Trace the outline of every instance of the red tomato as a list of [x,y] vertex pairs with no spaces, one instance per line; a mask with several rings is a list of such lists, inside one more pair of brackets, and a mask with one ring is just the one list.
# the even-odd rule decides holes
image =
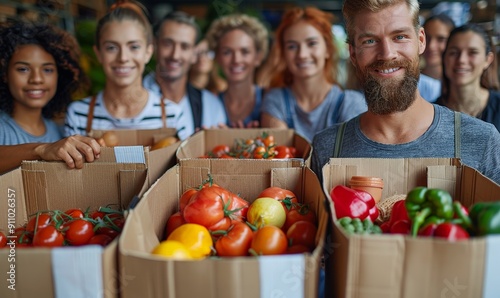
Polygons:
[[224,145],[222,144],[214,147],[210,153],[208,155],[211,157],[219,158],[224,154],[226,154],[230,152],[230,148],[228,145]]
[[92,219],[96,219],[100,218],[103,219],[106,214],[106,213],[99,211],[94,211],[94,212],[90,214],[90,216]]
[[32,217],[28,222],[26,226],[26,231],[29,233],[34,234],[36,228],[37,232],[39,230],[50,225],[53,225],[52,216],[51,214],[47,213],[40,213]]
[[298,200],[296,196],[292,191],[278,187],[271,187],[264,189],[256,198],[269,197],[279,201],[283,204],[286,213],[288,213],[292,208],[292,207],[298,204]]
[[64,238],[62,234],[62,233],[57,230],[56,227],[49,225],[37,231],[33,238],[33,246],[42,247],[58,247],[63,245],[64,243]]
[[224,159],[234,159],[236,158],[227,154],[221,154],[223,155],[219,156],[219,158]]
[[312,250],[315,246],[315,241],[317,229],[315,225],[307,221],[298,221],[291,225],[286,234],[287,237],[293,246],[294,245],[301,244],[306,246]]
[[104,247],[106,246],[114,240],[109,236],[104,234],[98,234],[93,236],[92,237],[88,242],[89,245],[94,244],[100,245]]
[[25,227],[19,227],[14,230],[14,232],[13,236],[15,236],[14,240],[16,244],[16,247],[21,247],[32,246],[32,234],[27,232]]
[[0,232],[0,248],[6,247],[7,243],[7,238],[5,234],[1,231]]
[[108,235],[110,238],[115,239],[119,234],[120,236],[120,232],[112,228],[108,227],[99,227],[95,232],[95,234],[101,234]]
[[282,229],[285,233],[289,228],[292,225],[296,222],[301,221],[307,221],[313,223],[315,226],[317,222],[317,218],[315,212],[306,205],[304,205],[298,208],[293,208],[287,213],[286,220],[282,228]]
[[298,157],[297,154],[297,149],[295,147],[291,146],[289,146],[289,150],[290,150],[291,157]]
[[245,222],[249,206],[249,202],[245,200],[239,196],[235,194],[231,194],[231,198],[230,196],[231,203],[229,208],[230,216],[232,219]]
[[198,192],[196,194],[185,207],[183,211],[183,216],[186,222],[199,224],[208,228],[220,221],[226,216],[224,208],[224,202],[227,202],[229,195],[229,191],[217,186],[208,186],[203,188]]
[[179,211],[183,211],[185,206],[189,203],[189,201],[192,197],[194,195],[198,192],[198,190],[193,188],[189,188],[191,189],[186,190],[181,196],[179,200]]
[[289,158],[293,157],[288,146],[280,145],[279,145],[275,147],[275,151],[276,153],[274,157],[274,158],[281,159]]
[[215,224],[207,228],[210,231],[223,231],[229,229],[232,223],[232,219],[229,217],[225,217]]
[[246,256],[252,242],[253,236],[253,232],[250,227],[246,224],[238,221],[234,221],[232,225],[228,230],[226,234],[220,237],[215,243],[215,248],[218,256]]
[[287,248],[286,254],[295,254],[306,253],[311,252],[311,250],[308,246],[301,244],[293,244]]
[[83,219],[77,219],[70,222],[66,225],[67,230],[65,232],[65,238],[70,245],[77,246],[87,244],[90,239],[94,236],[94,227],[92,223]]
[[172,215],[171,215],[167,221],[165,233],[165,239],[169,236],[172,231],[186,222],[182,216],[181,212],[177,212]]
[[285,233],[279,228],[275,226],[269,225],[261,228],[254,233],[251,245],[251,250],[258,255],[273,255],[282,254],[286,252],[288,246],[288,242]]
[[64,212],[67,215],[74,219],[77,218],[84,218],[85,214],[84,213],[81,209],[78,209],[74,208],[76,209],[70,209]]

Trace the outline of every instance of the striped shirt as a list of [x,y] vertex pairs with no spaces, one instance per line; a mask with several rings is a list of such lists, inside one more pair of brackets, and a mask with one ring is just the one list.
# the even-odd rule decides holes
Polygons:
[[[161,106],[160,102],[161,98],[153,92],[148,91],[149,96],[147,104],[141,112],[136,116],[132,118],[116,118],[109,113],[103,101],[102,91],[97,94],[92,123],[92,130],[99,130],[124,129],[155,129],[163,127]],[[90,102],[92,97],[88,97],[81,100],[71,103],[66,114],[65,129],[65,136],[77,134],[86,135],[87,120],[89,111]],[[179,119],[181,112],[178,107],[165,102],[166,118],[166,126],[171,127],[178,128]]]

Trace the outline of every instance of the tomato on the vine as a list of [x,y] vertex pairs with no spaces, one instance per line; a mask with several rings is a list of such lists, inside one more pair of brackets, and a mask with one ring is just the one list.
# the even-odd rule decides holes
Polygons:
[[293,244],[287,248],[286,254],[295,254],[311,252],[311,250],[308,246],[301,244]]
[[265,147],[263,146],[260,146],[256,147],[253,153],[253,158],[256,159],[263,159],[267,157],[267,151]]
[[90,239],[94,236],[94,225],[90,222],[86,220],[82,219],[76,219],[66,224],[64,230],[65,228],[65,238],[70,245],[77,246],[87,244]]
[[208,154],[210,157],[214,157],[219,158],[224,154],[228,154],[230,152],[230,148],[228,145],[224,145],[222,144],[214,147],[210,153]]
[[190,188],[183,192],[183,193],[179,199],[179,211],[183,211],[185,206],[188,204],[192,196],[196,194],[198,191],[198,189],[192,188]]
[[250,227],[246,224],[242,222],[234,221],[231,226],[224,235],[218,238],[215,244],[215,248],[218,256],[244,256],[248,255],[248,250],[252,242],[253,236],[253,232]]
[[7,238],[5,234],[1,231],[0,232],[0,248],[6,247],[7,243]]
[[106,246],[114,240],[109,236],[104,234],[97,234],[93,236],[90,239],[87,244],[95,244],[100,245],[104,247]]
[[85,216],[84,212],[80,209],[76,208],[72,209],[70,209],[64,212],[67,215],[74,219],[79,218],[84,218]]
[[275,144],[275,140],[273,135],[266,134],[268,135],[265,135],[262,141],[265,146],[266,147],[268,148],[274,146]]
[[16,244],[16,247],[23,247],[32,246],[32,233],[27,232],[25,227],[19,227],[14,230],[13,236],[15,237],[14,240]]
[[213,231],[226,230],[230,227],[232,223],[232,219],[229,217],[225,217],[220,220],[220,221],[209,227],[207,227],[208,230],[212,232]]
[[288,243],[285,233],[279,228],[275,226],[269,225],[261,228],[254,233],[251,245],[251,250],[258,255],[274,255],[281,254],[285,253],[287,249]]
[[64,245],[64,237],[60,231],[54,226],[49,225],[37,231],[33,238],[33,246],[42,247],[58,247]]
[[290,147],[282,145],[279,145],[273,148],[275,148],[275,154],[274,158],[281,159],[291,158],[294,157],[291,153],[290,151]]
[[37,215],[32,217],[28,222],[26,226],[26,230],[27,232],[33,234],[37,229],[37,231],[50,225],[54,225],[52,218],[52,214],[46,213],[38,213]]

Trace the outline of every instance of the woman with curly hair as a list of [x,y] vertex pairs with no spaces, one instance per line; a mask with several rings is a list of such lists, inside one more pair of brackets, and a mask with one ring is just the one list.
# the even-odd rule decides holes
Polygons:
[[336,77],[338,58],[332,32],[332,15],[312,7],[301,8],[297,7],[286,11],[275,34],[274,44],[267,62],[259,74],[258,82],[263,86],[274,88],[267,92],[263,102],[261,120],[262,127],[285,128],[292,128],[311,142],[315,133],[334,124],[348,120],[367,110],[363,95],[357,91],[341,89],[337,82]]
[[46,24],[35,24],[23,22],[10,22],[0,26],[0,71],[2,75],[0,79],[0,157],[0,173],[18,167],[22,160],[64,160],[70,168],[81,168],[84,161],[93,161],[98,155],[100,151],[99,145],[94,139],[81,136],[75,136],[61,140],[62,136],[58,127],[52,119],[57,113],[63,113],[71,101],[71,94],[78,89],[85,77],[79,65],[79,48],[75,39],[65,31]]
[[255,84],[255,72],[267,55],[268,49],[268,32],[264,25],[256,18],[240,14],[235,14],[219,18],[212,23],[206,35],[210,48],[215,51],[215,59],[224,74],[228,84],[227,89],[218,95],[224,105],[228,120],[226,124],[230,127],[247,128],[260,126],[260,110],[263,94],[263,89]]

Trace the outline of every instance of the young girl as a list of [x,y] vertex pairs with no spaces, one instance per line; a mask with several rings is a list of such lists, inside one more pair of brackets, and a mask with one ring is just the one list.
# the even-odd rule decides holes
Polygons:
[[255,18],[245,15],[230,15],[219,18],[213,22],[206,36],[211,48],[215,50],[215,58],[218,65],[222,70],[228,83],[228,87],[225,92],[218,94],[224,105],[228,120],[227,125],[230,127],[260,127],[260,110],[263,94],[263,89],[255,84],[255,72],[268,53],[268,34],[264,25]]
[[443,92],[437,103],[446,106],[451,109],[465,113],[493,124],[500,132],[500,98],[499,85],[495,55],[495,51],[492,45],[491,40],[487,33],[478,25],[472,23],[464,25],[453,30],[450,35],[443,56],[443,72],[444,76],[443,87]]
[[98,60],[102,65],[106,78],[105,88],[95,96],[89,97],[71,104],[68,110],[66,118],[66,135],[79,134],[87,134],[93,129],[103,130],[112,129],[152,129],[164,127],[176,127],[178,118],[181,113],[173,106],[168,105],[156,94],[145,89],[142,84],[142,74],[153,53],[152,34],[151,26],[140,5],[136,2],[118,1],[109,13],[99,20],[96,32],[96,43],[94,50]]
[[80,136],[75,136],[61,140],[61,134],[58,127],[52,119],[56,114],[64,112],[67,106],[71,101],[71,95],[79,87],[79,83],[85,80],[79,65],[79,48],[75,39],[67,33],[57,28],[44,24],[33,24],[21,22],[11,22],[0,26],[0,75],[0,173],[4,172],[19,166],[22,160],[63,160],[71,167],[81,168],[84,161],[92,161],[99,155],[100,147],[94,139]]
[[292,128],[311,142],[315,133],[334,124],[348,120],[367,110],[363,95],[356,91],[343,91],[336,82],[337,53],[333,40],[331,25],[331,15],[316,8],[295,8],[288,11],[283,15],[281,23],[276,31],[275,40],[269,59],[259,76],[259,83],[274,88],[267,93],[263,102],[261,119],[263,127]]

